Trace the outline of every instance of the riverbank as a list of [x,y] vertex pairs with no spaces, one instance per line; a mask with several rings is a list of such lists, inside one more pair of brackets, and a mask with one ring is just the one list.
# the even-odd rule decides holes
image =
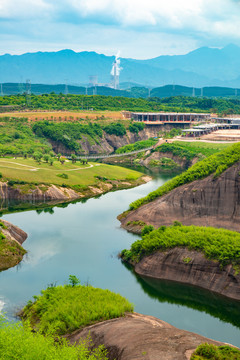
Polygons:
[[22,243],[27,239],[27,234],[21,229],[5,220],[0,220],[0,236],[1,240],[0,247],[0,271],[2,271],[15,266],[21,262],[26,251],[22,246]]
[[62,165],[59,161],[55,161],[52,165],[47,162],[38,163],[32,159],[25,159],[21,158],[15,159],[0,158],[0,165],[1,176],[0,189],[0,196],[2,200],[7,201],[15,200],[19,201],[46,202],[58,201],[66,202],[78,199],[87,198],[103,194],[110,191],[121,189],[130,188],[150,181],[151,177],[145,176],[140,172],[117,166],[95,163],[82,164],[74,162],[66,161]]
[[167,227],[165,226],[155,229],[151,226],[144,226],[142,233],[142,239],[135,241],[129,250],[123,250],[120,255],[123,261],[133,266],[136,273],[141,276],[150,278],[174,281],[197,286],[230,298],[236,300],[240,300],[240,233],[222,229],[216,229],[212,227],[188,226],[182,226],[181,223],[175,222],[173,226]]

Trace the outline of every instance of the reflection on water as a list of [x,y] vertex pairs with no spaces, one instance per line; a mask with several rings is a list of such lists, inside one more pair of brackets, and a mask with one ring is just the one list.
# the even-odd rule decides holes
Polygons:
[[195,293],[185,291],[184,286],[177,284],[173,289],[171,283],[159,286],[138,278],[121,263],[117,256],[122,249],[128,248],[138,237],[120,228],[116,216],[128,208],[128,204],[154,190],[171,177],[165,174],[150,182],[135,188],[108,193],[98,198],[91,198],[84,203],[79,201],[72,203],[52,205],[42,203],[36,210],[24,211],[28,209],[26,204],[11,204],[13,213],[5,214],[3,218],[18,226],[28,233],[28,238],[24,243],[24,247],[28,252],[19,266],[0,273],[0,305],[4,304],[3,312],[7,312],[9,317],[36,295],[50,283],[64,284],[70,274],[76,275],[83,283],[87,281],[94,286],[117,292],[128,298],[135,306],[135,311],[157,317],[179,328],[195,332],[214,339],[231,343],[240,347],[239,313],[235,304],[224,299],[224,301],[201,290],[194,289]]
[[124,264],[135,276],[137,281],[141,286],[143,290],[148,296],[161,302],[166,302],[170,304],[179,304],[211,315],[225,322],[231,323],[233,325],[240,328],[240,302],[232,300],[212,292],[193,286],[172,281],[161,280],[137,275],[133,270],[131,266]]

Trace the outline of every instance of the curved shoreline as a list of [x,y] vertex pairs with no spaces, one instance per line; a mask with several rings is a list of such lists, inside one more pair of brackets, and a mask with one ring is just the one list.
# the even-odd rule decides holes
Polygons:
[[16,185],[16,187],[12,187],[7,184],[9,183],[0,182],[0,198],[6,202],[11,200],[22,201],[29,201],[39,203],[55,202],[59,203],[64,202],[69,202],[80,199],[85,199],[103,194],[112,191],[131,188],[148,182],[153,179],[149,176],[144,175],[135,180],[115,180],[101,181],[97,184],[87,186],[84,188],[78,191],[69,187],[65,187],[61,186],[40,184],[35,186],[34,188],[29,188],[29,190],[25,192],[24,185],[22,190],[20,185]]
[[206,259],[203,253],[185,248],[174,248],[164,252],[158,251],[141,259],[138,264],[131,264],[134,266],[134,270],[138,275],[151,278],[178,282],[195,286],[214,292],[234,300],[240,301],[240,268],[235,268],[230,264],[223,267],[216,261]]

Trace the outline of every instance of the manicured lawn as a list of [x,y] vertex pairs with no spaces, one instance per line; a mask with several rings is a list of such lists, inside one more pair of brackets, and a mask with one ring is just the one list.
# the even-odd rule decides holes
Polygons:
[[[2,173],[3,179],[16,180],[28,182],[62,185],[63,183],[67,185],[91,185],[97,183],[98,179],[96,177],[101,177],[112,180],[135,180],[141,176],[142,174],[136,171],[130,170],[122,167],[95,163],[89,163],[86,165],[82,165],[79,161],[73,165],[71,161],[66,162],[62,165],[59,161],[55,160],[52,166],[42,161],[39,165],[34,159],[12,158],[0,158],[0,172]],[[68,178],[56,176],[60,174],[66,174]]]

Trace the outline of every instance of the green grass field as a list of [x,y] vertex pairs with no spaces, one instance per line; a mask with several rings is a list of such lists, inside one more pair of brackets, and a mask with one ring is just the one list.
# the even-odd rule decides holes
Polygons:
[[196,153],[196,154],[200,154],[200,153],[205,156],[209,156],[230,146],[231,145],[233,144],[229,143],[216,143],[210,142],[196,141],[192,142],[178,141],[174,141],[174,144],[177,145],[184,146],[184,148],[185,148]]
[[[111,180],[137,180],[142,174],[136,171],[117,166],[95,163],[91,163],[83,165],[79,162],[74,164],[70,161],[66,162],[62,165],[59,161],[55,160],[52,166],[42,161],[39,165],[34,159],[12,158],[0,158],[0,171],[2,174],[3,180],[9,180],[24,181],[30,183],[39,183],[60,185],[65,184],[69,186],[76,185],[93,185],[99,181],[96,177],[100,177]],[[58,177],[62,174],[66,174],[68,177]]]

